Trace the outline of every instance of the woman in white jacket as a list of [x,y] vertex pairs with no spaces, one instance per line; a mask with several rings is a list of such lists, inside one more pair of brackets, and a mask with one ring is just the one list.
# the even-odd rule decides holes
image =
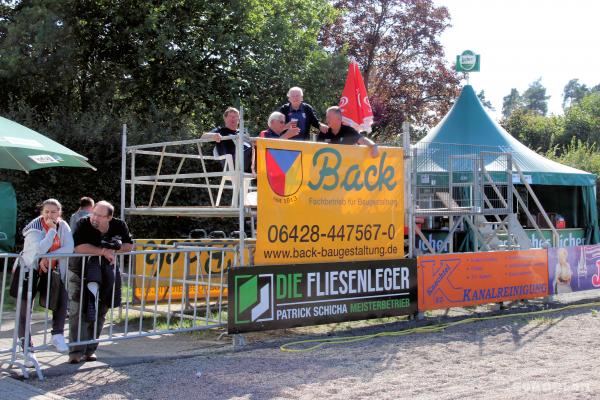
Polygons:
[[[37,258],[46,254],[65,254],[72,253],[74,247],[72,234],[68,223],[61,219],[62,207],[59,201],[55,199],[47,199],[42,204],[41,215],[30,222],[22,231],[24,238],[24,247],[21,257],[22,265],[34,269],[33,275],[40,275],[49,273],[51,269],[59,270],[62,283],[58,299],[58,307],[53,313],[51,344],[60,352],[68,352],[64,337],[64,328],[67,311],[67,301],[68,297],[65,288],[67,265],[68,258]],[[27,318],[26,304],[22,304],[19,325],[19,337],[23,340],[25,334],[26,316]],[[46,288],[39,288],[40,296],[46,296]],[[32,353],[26,363],[32,366],[34,357]],[[33,286],[33,298],[39,289]],[[34,276],[34,284],[38,283]],[[28,290],[24,286],[24,291]]]

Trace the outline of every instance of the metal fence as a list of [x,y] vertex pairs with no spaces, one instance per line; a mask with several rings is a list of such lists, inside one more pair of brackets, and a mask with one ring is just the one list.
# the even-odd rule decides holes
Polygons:
[[19,254],[11,253],[0,253],[0,269],[2,273],[2,284],[0,296],[0,338],[10,338],[11,341],[3,340],[0,345],[0,354],[4,355],[12,353],[13,349],[12,343],[12,336],[14,324],[14,305],[9,295],[8,288],[10,282],[11,272],[14,265],[19,258]]
[[[214,141],[207,139],[186,140],[138,145],[125,147],[124,152],[129,155],[129,179],[125,179],[126,171],[122,171],[123,184],[129,187],[128,213],[133,214],[139,213],[144,214],[153,213],[161,215],[173,210],[174,215],[181,215],[192,206],[205,208],[204,213],[208,216],[219,216],[230,208],[233,213],[238,206],[239,196],[238,175],[240,171],[234,167],[234,160],[231,154],[220,155],[215,152]],[[253,189],[252,185],[253,175],[243,174],[243,189],[244,195]],[[238,147],[237,136],[221,138],[224,143],[230,141]],[[177,199],[185,199],[185,204],[177,204]],[[173,191],[178,192],[178,196],[172,197]],[[250,142],[243,145],[251,149]]]
[[417,214],[431,215],[437,212],[441,215],[508,213],[511,206],[507,200],[510,196],[512,163],[510,153],[501,152],[499,147],[420,142],[412,146],[412,171],[414,207]]
[[[37,266],[40,259],[48,259],[49,263],[60,260],[62,265],[70,265],[67,270],[58,265],[56,271],[62,274],[60,281],[68,295],[68,321],[64,326],[65,337],[69,337],[68,345],[71,351],[83,346],[105,342],[176,333],[211,329],[227,326],[227,286],[226,271],[228,267],[237,265],[237,247],[163,246],[145,249],[118,255],[116,263],[112,266],[101,262],[100,257],[81,254],[71,254],[59,259],[51,255],[40,256],[35,262]],[[43,379],[41,367],[33,352],[41,350],[51,350],[52,324],[57,315],[38,305],[41,298],[46,300],[46,305],[52,304],[53,295],[52,274],[48,274],[50,282],[47,286],[39,284],[40,292],[35,300],[37,272],[29,268],[19,268],[18,291],[16,298],[8,304],[7,286],[11,276],[11,269],[19,256],[15,254],[2,254],[0,260],[3,266],[3,288],[1,297],[4,319],[0,322],[3,343],[11,343],[0,350],[3,356],[10,355],[10,359],[2,361],[21,369],[24,377],[29,377],[29,368],[34,367],[39,378]],[[89,286],[91,271],[99,266],[103,271],[104,285],[95,296]],[[225,258],[232,258],[234,263],[225,263]],[[102,314],[105,309],[106,322],[102,323]],[[120,289],[117,277],[119,270],[121,278]],[[7,321],[6,316],[15,317]]]

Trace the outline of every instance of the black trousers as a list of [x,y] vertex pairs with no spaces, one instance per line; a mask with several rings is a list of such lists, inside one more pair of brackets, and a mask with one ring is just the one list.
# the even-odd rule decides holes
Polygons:
[[[69,312],[69,341],[71,342],[97,339],[101,333],[109,307],[105,305],[102,301],[98,301],[97,320],[89,323],[86,318],[85,311],[81,314],[81,306],[80,301],[82,286],[82,278],[76,273],[70,270],[67,273],[68,284]],[[70,346],[69,354],[90,355],[94,353],[98,346],[98,342],[86,345]],[[94,335],[94,329],[96,329],[96,335]]]
[[[58,308],[52,314],[52,327],[51,334],[64,334],[64,329],[67,312],[68,294],[63,284],[61,286],[59,294]],[[24,341],[27,315],[27,299],[28,281],[25,279],[23,290],[22,301],[20,310],[18,334],[20,339]],[[46,296],[46,290],[38,290],[38,270],[31,271],[33,277],[32,290],[32,299],[31,310],[33,310],[33,306],[36,295],[39,291],[39,296]],[[31,335],[30,333],[30,346],[32,346]]]

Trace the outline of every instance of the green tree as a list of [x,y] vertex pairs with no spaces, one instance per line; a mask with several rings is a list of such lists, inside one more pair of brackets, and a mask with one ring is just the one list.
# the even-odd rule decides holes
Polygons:
[[[0,77],[7,94],[12,94],[42,112],[52,112],[56,107],[66,114],[84,112],[101,104],[118,114],[123,111],[134,111],[141,116],[156,114],[192,131],[206,129],[219,120],[225,106],[245,104],[257,128],[264,126],[264,116],[284,100],[288,86],[317,83],[319,90],[308,94],[315,103],[328,103],[343,82],[343,76],[334,70],[344,57],[325,52],[318,42],[318,35],[323,23],[332,22],[335,15],[333,8],[324,0],[274,0],[267,2],[252,0],[235,0],[223,3],[206,0],[164,0],[157,6],[152,2],[139,0],[123,1],[98,0],[93,2],[46,1],[34,0],[30,2],[20,2],[10,11],[12,18],[0,23],[6,34],[1,43]],[[0,108],[7,108],[8,97],[4,97]]]
[[546,117],[524,109],[517,109],[507,118],[502,120],[501,124],[511,135],[533,150],[545,152],[549,150],[556,142],[556,138],[562,136],[564,129],[564,119],[560,116],[556,116]]
[[[139,0],[98,0],[82,2],[63,0],[22,0],[1,3],[0,18],[0,113],[41,132],[86,156],[99,171],[53,169],[36,171],[28,175],[0,170],[0,178],[13,181],[19,197],[19,226],[35,212],[35,204],[51,195],[63,200],[67,214],[73,209],[79,196],[86,194],[118,203],[121,122],[129,124],[129,144],[191,138],[220,122],[224,107],[244,105],[251,131],[264,128],[267,115],[285,100],[285,94],[290,85],[299,85],[307,89],[307,99],[321,109],[338,102],[347,64],[343,52],[326,52],[319,42],[320,28],[335,18],[335,9],[325,0],[234,0],[227,2],[204,0],[166,0],[159,2]],[[185,230],[195,223],[171,219],[169,223],[145,220],[133,224],[146,236],[168,237]],[[205,221],[207,229],[215,221]]]
[[[141,116],[157,113],[182,125],[193,115],[205,115],[219,99],[232,99],[228,70],[231,61],[240,55],[231,36],[241,32],[242,15],[235,10],[243,5],[236,1],[220,6],[213,2],[200,0],[166,1],[157,6],[147,1],[116,1],[100,0],[92,2],[46,1],[33,0],[16,4],[9,19],[1,22],[6,35],[0,44],[0,65],[2,84],[10,94],[32,106],[41,114],[48,115],[58,110],[67,117],[101,107],[117,116],[127,111],[134,111]],[[3,97],[2,109],[7,107],[7,98]]]
[[[557,145],[546,153],[546,157],[565,165],[595,174],[597,176],[596,183],[597,187],[600,182],[600,153],[598,150],[598,145],[595,143],[586,143],[574,137],[572,137],[570,142],[564,146]],[[599,211],[600,211],[600,204],[596,204]]]
[[324,45],[333,51],[346,51],[349,56],[355,59],[361,68],[374,113],[375,121],[372,137],[380,141],[391,141],[401,130],[402,121],[409,120],[419,125],[432,126],[446,114],[459,91],[459,78],[447,61],[439,37],[449,25],[450,17],[447,8],[436,6],[432,0],[334,0],[332,5],[341,12],[334,24],[325,25],[322,34]]
[[565,112],[565,128],[562,137],[555,143],[564,147],[569,144],[573,138],[578,140],[587,145],[595,144],[596,146],[600,145],[600,93],[596,92],[584,96],[576,103],[570,106]]
[[491,111],[495,111],[495,109],[490,101],[486,98],[484,90],[481,90],[477,95],[483,106]]
[[584,96],[590,92],[590,89],[584,84],[579,83],[579,79],[571,79],[564,88],[563,93],[563,100],[562,104],[563,110],[565,110],[572,105],[579,102]]
[[540,115],[547,115],[547,100],[551,97],[546,95],[546,89],[541,83],[541,77],[539,79],[533,82],[523,94],[522,98],[523,102],[523,105],[525,109]]
[[569,143],[563,147],[557,145],[546,153],[546,157],[566,165],[595,174],[600,178],[600,153],[596,144],[587,144],[580,140],[573,137]]
[[513,112],[518,109],[523,107],[523,101],[521,96],[516,88],[512,88],[510,94],[503,98],[502,115],[504,119],[509,118]]

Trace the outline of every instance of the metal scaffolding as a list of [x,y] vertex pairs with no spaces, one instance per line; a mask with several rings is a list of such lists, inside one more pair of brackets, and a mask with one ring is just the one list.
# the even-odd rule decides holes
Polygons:
[[[240,135],[223,137],[221,141],[232,140],[236,143],[235,163],[231,154],[219,155],[213,152],[214,141],[209,139],[194,139],[127,146],[127,127],[123,124],[122,137],[121,191],[121,219],[134,215],[159,216],[166,216],[238,218],[240,232],[244,232],[246,218],[251,220],[251,236],[255,237],[254,222],[256,214],[256,204],[249,201],[247,194],[256,189],[252,182],[256,177],[243,172],[243,152],[244,140],[249,141],[243,134],[244,130],[243,109],[240,109]],[[244,255],[245,235],[241,233],[239,241],[238,265],[245,265]],[[184,198],[187,204],[179,204],[174,200],[178,198]],[[143,157],[145,162],[141,168],[139,162]],[[175,190],[181,196],[171,196]]]
[[[528,209],[528,199],[532,200],[552,233],[553,246],[558,244],[558,233],[512,155],[495,147],[440,143],[424,143],[410,145],[409,125],[405,123],[403,138],[405,153],[405,195],[406,223],[408,227],[408,257],[418,255],[415,246],[417,236],[431,254],[437,251],[422,231],[421,225],[431,228],[443,218],[446,235],[440,248],[448,247],[450,253],[459,250],[454,239],[457,232],[468,232],[473,251],[485,251],[503,249],[526,249],[532,246],[513,209],[514,205],[525,214],[530,225],[542,236],[537,220]],[[236,140],[236,162],[228,155],[212,154],[213,140],[197,139],[127,146],[127,129],[123,125],[121,197],[121,218],[134,215],[238,218],[240,232],[244,232],[246,218],[252,220],[251,237],[255,237],[254,223],[256,214],[256,204],[248,204],[246,194],[252,190],[252,175],[243,173],[243,154],[244,138],[242,134],[221,140]],[[244,265],[245,234],[240,236],[239,265]],[[525,186],[527,200],[514,188],[517,183]],[[142,169],[137,162],[142,157],[151,157],[155,164],[145,162]],[[174,197],[186,199],[187,204],[174,204]],[[185,196],[171,196],[174,190],[187,192]],[[240,132],[244,132],[243,123],[243,110],[240,112]],[[149,170],[148,165],[155,165],[155,170]],[[129,189],[129,203],[125,194]]]
[[425,143],[421,142],[412,146],[410,169],[411,203],[409,207],[409,255],[415,256],[415,242],[417,235],[430,253],[436,253],[436,249],[422,231],[420,225],[424,224],[429,229],[436,227],[436,221],[447,220],[447,225],[442,228],[447,234],[439,248],[447,248],[451,252],[457,251],[457,245],[454,241],[455,233],[459,231],[468,232],[475,251],[526,249],[532,246],[513,209],[514,204],[518,204],[520,209],[524,211],[530,224],[542,235],[537,221],[529,211],[526,203],[515,188],[516,183],[525,184],[528,196],[532,199],[552,231],[553,245],[558,243],[558,233],[551,223],[547,214],[510,153],[500,151],[495,147],[440,143]]

